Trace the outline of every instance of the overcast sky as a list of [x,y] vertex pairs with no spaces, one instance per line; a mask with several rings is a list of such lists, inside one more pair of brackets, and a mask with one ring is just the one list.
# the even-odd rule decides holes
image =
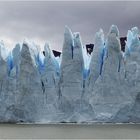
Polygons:
[[13,47],[16,42],[19,42],[26,38],[33,40],[38,44],[43,46],[45,42],[49,42],[52,49],[62,50],[64,29],[65,25],[67,25],[71,28],[73,32],[81,32],[82,40],[84,45],[88,43],[93,43],[94,39],[95,32],[99,30],[99,27],[103,29],[106,34],[112,24],[116,24],[120,31],[120,36],[126,36],[127,30],[134,26],[140,27],[140,2],[94,2],[96,1],[90,2],[77,2],[72,1],[70,2],[56,2],[0,2],[0,39],[5,41],[4,42],[7,47]]

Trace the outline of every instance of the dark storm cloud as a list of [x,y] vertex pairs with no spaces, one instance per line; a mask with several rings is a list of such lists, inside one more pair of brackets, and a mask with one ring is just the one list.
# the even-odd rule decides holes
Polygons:
[[58,2],[52,1],[54,2],[0,2],[0,39],[3,39],[7,44],[12,45],[17,41],[22,41],[26,37],[32,40],[39,44],[44,44],[46,41],[50,43],[53,49],[61,50],[63,42],[63,34],[65,25],[68,25],[73,31],[77,32],[77,31],[81,33],[83,44],[90,43],[94,42],[94,36],[95,32],[99,30],[99,28],[103,28],[105,34],[107,33],[111,24],[116,24],[120,31],[120,36],[126,36],[127,30],[134,26],[138,26],[139,28],[140,22],[140,2],[97,2],[93,1],[87,2],[72,2],[74,1],[68,2]]

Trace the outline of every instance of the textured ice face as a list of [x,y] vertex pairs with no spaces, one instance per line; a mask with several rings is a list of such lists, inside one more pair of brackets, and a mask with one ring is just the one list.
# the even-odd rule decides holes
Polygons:
[[102,29],[100,29],[99,32],[98,31],[95,35],[95,42],[96,46],[104,46],[104,41],[105,43],[104,38],[104,34]]
[[10,52],[7,60],[8,67],[7,65],[8,69],[8,74],[9,76],[14,75],[15,76],[16,75],[17,77],[19,70],[20,56],[21,47],[20,44],[16,44],[15,48]]
[[8,57],[7,64],[8,62],[8,75],[10,75],[10,73],[14,66],[13,61],[13,57],[11,51]]
[[[82,51],[83,46],[81,41],[80,34],[78,33],[71,34],[73,33],[67,28],[64,30],[66,30],[64,34],[64,42],[62,55],[62,59],[60,73],[61,71],[60,78],[60,94],[61,96],[59,98],[59,108],[62,112],[63,113],[62,120],[65,121],[67,120],[69,122],[74,121],[80,121],[81,115],[80,117],[80,113],[82,113],[82,105],[85,104],[84,100],[82,104],[83,86],[83,82],[84,78],[83,77],[84,63]],[[80,106],[79,104],[81,104],[81,108]]]
[[109,51],[112,51],[112,49],[120,52],[121,51],[121,47],[119,39],[119,33],[118,29],[114,24],[112,27],[111,25],[110,31],[108,35],[107,41],[106,44],[108,52],[109,55]]
[[112,25],[110,28],[109,33],[110,34],[114,33],[118,38],[119,36],[119,31],[117,26],[116,25]]
[[52,58],[53,56],[52,52],[49,47],[49,44],[46,43],[44,47],[45,55],[46,58],[50,58],[51,57]]
[[99,74],[100,76],[102,72],[102,68],[104,60],[105,51],[104,40],[104,36],[103,31],[104,30],[100,29],[99,32],[98,31],[95,35],[95,41],[94,50],[92,54],[89,68],[90,74],[89,72],[89,77],[87,79],[87,92],[91,93],[94,87],[94,83],[95,83],[99,76]]
[[[45,68],[48,69],[50,69],[46,67],[51,67],[48,65],[51,65],[53,67],[49,70],[52,71],[53,71],[58,74],[60,73],[60,62],[58,61],[61,61],[55,58],[53,53],[48,44],[46,43],[44,47],[45,55],[45,57],[43,57],[44,65]],[[47,71],[46,69],[45,71]]]
[[[67,58],[68,56],[68,59],[72,59],[73,55],[73,45],[74,47],[73,35],[70,29],[66,26],[65,28],[64,35],[64,40],[62,52],[62,56],[64,60],[65,60],[65,56]],[[61,63],[65,63],[65,61],[63,61],[63,59]]]
[[140,43],[139,40],[139,31],[137,27],[133,27],[132,29],[128,31],[127,35],[126,48],[125,53],[126,55],[130,55],[130,53],[135,51],[139,52],[140,51],[139,48]]
[[0,58],[4,60],[6,60],[8,56],[8,50],[6,49],[3,41],[0,41]]
[[[117,113],[121,106],[122,105],[123,106],[123,87],[121,87],[121,83],[123,83],[122,79],[120,78],[124,77],[123,74],[124,69],[123,64],[123,58],[121,53],[120,44],[117,34],[114,31],[114,29],[112,33],[112,26],[108,35],[105,47],[106,47],[107,54],[100,64],[102,64],[102,70],[101,74],[99,73],[101,65],[98,65],[101,59],[96,59],[99,61],[96,61],[96,67],[98,66],[98,74],[94,64],[90,67],[95,70],[96,70],[96,74],[94,71],[93,75],[90,75],[89,79],[98,75],[98,77],[94,81],[96,82],[89,82],[93,85],[90,87],[93,87],[91,91],[88,92],[90,92],[89,101],[92,106],[95,113],[96,119],[99,121],[108,121],[112,118],[113,118],[116,113]],[[101,39],[94,39],[99,41],[101,45],[100,47],[104,47]],[[111,98],[115,98],[118,100],[111,100]],[[95,56],[97,56],[97,52],[96,52],[94,56],[96,58]],[[100,32],[95,36],[97,37],[99,36],[97,36]],[[103,54],[98,51],[100,53],[99,57],[101,54]],[[126,97],[126,101],[128,100]],[[98,44],[97,47],[99,46]],[[119,90],[118,88],[119,85]]]
[[79,122],[77,123],[87,122],[91,123],[96,122],[140,122],[140,88],[140,50],[139,31],[137,27],[135,27],[128,31],[124,56],[121,50],[118,27],[116,25],[112,25],[106,39],[105,39],[103,31],[101,28],[95,35],[94,42],[94,49],[92,55],[87,54],[86,49],[82,44],[80,33],[73,33],[66,25],[64,33],[64,40],[62,54],[60,57],[55,58],[50,47],[47,43],[44,46],[44,55],[36,44],[26,39],[24,40],[22,44],[17,44],[11,52],[7,54],[7,52],[3,42],[0,42],[0,117],[0,122],[37,122],[42,123]]
[[21,48],[20,44],[16,44],[15,48],[12,50],[13,62],[15,66],[18,62],[20,58],[20,54]]

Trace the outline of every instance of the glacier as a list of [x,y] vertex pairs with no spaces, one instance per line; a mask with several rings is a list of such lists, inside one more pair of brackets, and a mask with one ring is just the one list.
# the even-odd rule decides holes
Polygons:
[[22,43],[17,43],[13,49],[9,51],[5,46],[3,41],[0,41],[0,123],[57,123],[55,124],[64,123],[86,123],[90,124],[99,123],[140,123],[140,41],[139,37],[140,33],[138,28],[134,27],[128,31],[127,38],[124,52],[122,52],[119,36],[119,31],[116,25],[112,25],[109,30],[108,34],[105,36],[102,28],[95,34],[94,41],[94,48],[92,54],[88,54],[86,49],[82,42],[81,36],[79,32],[74,32],[67,26],[65,26],[63,46],[61,56],[55,57],[48,43],[46,41],[43,52],[37,44],[25,38]]

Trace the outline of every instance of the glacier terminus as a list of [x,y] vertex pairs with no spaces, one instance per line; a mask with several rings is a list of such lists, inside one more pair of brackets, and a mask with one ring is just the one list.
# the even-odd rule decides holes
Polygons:
[[48,124],[53,123],[87,123],[91,124],[98,123],[140,123],[140,36],[138,27],[134,27],[127,32],[127,39],[125,43],[125,49],[124,53],[121,49],[119,30],[116,25],[112,25],[107,35],[104,35],[102,28],[96,33],[94,39],[94,48],[91,55],[87,53],[85,46],[83,46],[81,36],[79,32],[72,32],[69,27],[65,26],[63,46],[60,57],[55,57],[48,43],[44,44],[44,51],[42,52],[40,48],[33,42],[26,39],[21,43],[17,43],[9,53],[2,40],[0,43],[0,123],[44,123]]

